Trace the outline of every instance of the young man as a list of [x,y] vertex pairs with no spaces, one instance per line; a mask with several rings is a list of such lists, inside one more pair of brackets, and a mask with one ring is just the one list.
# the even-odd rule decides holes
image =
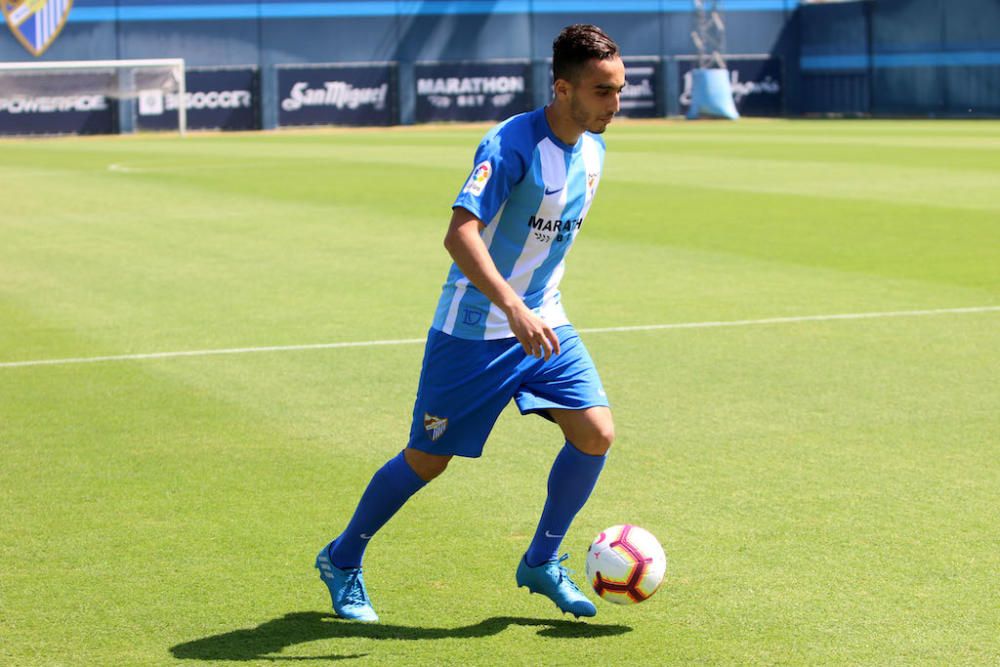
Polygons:
[[476,152],[473,171],[457,198],[444,244],[454,260],[428,335],[408,446],[375,473],[346,529],[317,555],[316,565],[331,594],[334,609],[343,619],[378,621],[363,582],[361,564],[368,541],[416,491],[443,472],[453,456],[478,457],[499,414],[513,397],[522,414],[537,413],[558,424],[566,441],[551,469],[545,505],[535,535],[516,570],[517,585],[549,597],[563,612],[592,617],[597,610],[570,579],[557,554],[562,538],[594,487],[614,436],[613,419],[595,366],[564,312],[557,287],[564,271],[564,257],[581,230],[600,178],[606,146],[600,137],[617,111],[626,75],[617,45],[595,25],[573,25],[563,30],[553,43],[554,100],[546,107],[512,117],[489,130]]

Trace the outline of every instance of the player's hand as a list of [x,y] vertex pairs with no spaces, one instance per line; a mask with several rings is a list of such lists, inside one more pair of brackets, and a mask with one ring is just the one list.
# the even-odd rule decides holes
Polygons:
[[522,303],[508,314],[508,321],[513,332],[522,346],[526,354],[547,360],[554,354],[559,354],[560,348],[558,337],[554,330],[539,317]]

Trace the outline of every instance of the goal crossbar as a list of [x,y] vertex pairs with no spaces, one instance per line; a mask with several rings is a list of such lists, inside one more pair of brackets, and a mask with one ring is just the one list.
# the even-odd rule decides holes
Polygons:
[[53,61],[31,62],[0,62],[0,68],[7,70],[33,70],[56,69],[91,69],[127,67],[183,67],[185,63],[184,58],[165,58],[163,59],[136,59],[102,60]]

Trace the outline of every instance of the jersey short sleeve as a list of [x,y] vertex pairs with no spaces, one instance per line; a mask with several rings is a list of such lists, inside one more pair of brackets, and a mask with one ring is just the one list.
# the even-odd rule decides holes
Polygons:
[[453,204],[453,208],[460,207],[467,209],[487,225],[493,220],[509,196],[513,187],[523,179],[529,165],[529,157],[524,155],[524,148],[518,140],[517,123],[508,122],[492,130],[483,139],[476,151],[473,170]]

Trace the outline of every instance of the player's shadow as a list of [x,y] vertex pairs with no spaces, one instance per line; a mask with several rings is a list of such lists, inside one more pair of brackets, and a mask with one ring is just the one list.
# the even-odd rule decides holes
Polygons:
[[[564,620],[551,620],[517,617],[492,617],[471,625],[454,628],[430,628],[407,626],[346,622],[329,613],[311,612],[293,612],[250,629],[241,629],[198,639],[173,646],[169,649],[175,658],[205,661],[219,660],[244,661],[265,659],[278,660],[294,660],[298,658],[273,655],[290,646],[323,639],[350,638],[365,638],[379,640],[426,640],[485,637],[495,635],[512,625],[539,627],[538,635],[547,637],[564,638],[612,636],[630,632],[632,628],[622,625],[602,625]],[[359,658],[363,655],[329,655],[309,658],[338,659]]]

